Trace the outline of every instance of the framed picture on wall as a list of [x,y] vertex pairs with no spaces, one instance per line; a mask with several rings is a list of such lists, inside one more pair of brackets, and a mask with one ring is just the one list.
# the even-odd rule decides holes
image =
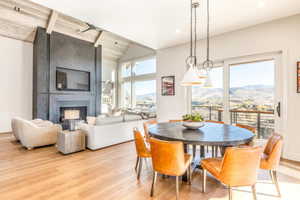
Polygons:
[[300,62],[297,62],[297,93],[300,93]]
[[162,86],[161,90],[162,96],[174,96],[175,94],[175,76],[163,76],[161,79],[161,88]]

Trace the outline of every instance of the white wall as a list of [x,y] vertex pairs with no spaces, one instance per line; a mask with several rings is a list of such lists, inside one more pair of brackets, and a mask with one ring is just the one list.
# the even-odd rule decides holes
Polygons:
[[7,38],[0,36],[0,92],[1,96],[0,101],[0,132],[8,132],[12,130],[10,125],[12,117],[17,116],[23,117],[28,119],[32,118],[32,74],[33,66],[32,62],[33,58],[33,45],[29,43]]
[[[300,116],[300,94],[296,94],[296,62],[300,60],[300,15],[290,17],[255,26],[245,29],[220,35],[212,38],[211,43],[211,55],[214,60],[218,60],[262,53],[278,51],[283,51],[282,61],[282,76],[286,83],[283,87],[284,110],[283,111],[286,117],[283,127],[283,134],[285,138],[284,157],[294,160],[300,160],[300,136],[299,132]],[[188,44],[157,50],[157,94],[158,120],[163,121],[171,119],[177,119],[187,112],[187,102],[184,88],[179,85],[185,71],[185,60],[189,52]],[[167,75],[176,75],[176,95],[172,97],[161,96],[161,82],[160,77]],[[199,41],[197,45],[201,48],[198,51],[200,60],[204,60],[205,52],[205,45],[204,41]]]

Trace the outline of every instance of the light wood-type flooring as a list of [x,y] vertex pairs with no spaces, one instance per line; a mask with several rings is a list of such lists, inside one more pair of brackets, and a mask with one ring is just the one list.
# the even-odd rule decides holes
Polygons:
[[[151,163],[145,164],[142,173],[140,182],[136,180],[136,174],[134,170],[135,160],[135,148],[133,142],[126,143],[95,151],[88,150],[81,152],[68,155],[63,155],[57,152],[54,146],[39,148],[29,151],[21,147],[19,143],[15,142],[11,134],[0,134],[0,200],[78,200],[144,200],[148,199],[163,200],[175,200],[175,181],[173,177],[164,179],[159,177],[157,182],[155,195],[154,199],[149,197],[152,174],[151,171]],[[208,177],[207,193],[201,193],[201,175],[200,171],[195,171],[193,175],[192,186],[182,183],[180,187],[180,200],[228,200],[228,195],[226,188],[218,182],[212,178]],[[286,163],[282,163],[279,170],[279,181],[281,190],[283,195],[282,199],[289,200],[300,200],[300,173],[299,166]],[[257,184],[258,200],[277,200],[275,187],[271,182],[267,172],[259,171],[259,183]],[[250,187],[234,188],[233,197],[234,200],[251,200],[252,198]]]

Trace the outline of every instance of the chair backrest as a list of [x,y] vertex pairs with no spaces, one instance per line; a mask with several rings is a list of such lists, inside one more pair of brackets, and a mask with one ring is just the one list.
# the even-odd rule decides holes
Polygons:
[[236,124],[237,127],[243,128],[248,130],[254,133],[256,133],[256,128],[251,126],[240,124]]
[[213,123],[224,124],[224,122],[222,121],[218,121],[210,120],[206,120],[206,122]]
[[139,157],[148,157],[148,156],[150,153],[147,147],[146,146],[144,138],[140,131],[136,128],[133,129],[135,130],[133,130],[135,142],[136,152]]
[[144,131],[147,143],[148,142],[150,141],[149,127],[152,125],[157,124],[157,120],[153,119],[151,120],[149,120],[143,123]]
[[243,147],[241,148],[233,147],[231,148],[227,148],[223,159],[221,169],[220,176],[220,180],[225,184],[231,186],[250,186],[255,184],[257,179],[257,172],[259,168],[260,161],[260,157],[262,152],[262,147]]
[[264,150],[264,155],[265,153],[268,157],[267,161],[270,168],[270,169],[274,169],[277,167],[278,167],[280,160],[282,148],[283,143],[283,139],[281,135],[279,134],[273,134],[269,139],[266,146]]
[[182,122],[184,120],[169,120],[169,123],[173,123]]
[[15,118],[12,118],[11,123],[12,132],[16,139],[17,140],[21,139],[19,138],[21,133],[20,134],[21,130],[21,123],[20,125],[22,118],[17,117],[13,117]]
[[182,175],[185,171],[185,163],[184,152],[183,143],[181,142],[172,142],[159,140],[154,138],[150,138],[151,153],[152,157],[152,162],[153,168],[156,172],[167,175],[174,176],[178,176]]

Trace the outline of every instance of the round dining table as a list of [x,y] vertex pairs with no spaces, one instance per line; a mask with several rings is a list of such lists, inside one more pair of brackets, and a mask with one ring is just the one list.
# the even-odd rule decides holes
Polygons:
[[[187,154],[188,150],[188,145],[200,145],[200,158],[205,157],[204,146],[210,146],[214,147],[213,149],[220,149],[221,154],[224,155],[226,147],[236,146],[250,143],[253,139],[255,135],[250,131],[246,129],[226,124],[222,124],[216,123],[205,122],[204,126],[198,129],[193,130],[187,129],[183,126],[181,122],[174,123],[160,123],[150,126],[149,130],[149,134],[153,137],[161,140],[172,141],[181,141],[184,145],[184,149]],[[201,160],[194,160],[193,168],[202,168],[199,164]],[[214,153],[215,150],[212,150],[212,157],[217,157],[218,151]],[[183,181],[187,181],[186,173],[183,177]]]
[[253,139],[255,135],[250,131],[246,129],[237,127],[232,125],[215,123],[205,122],[204,126],[198,129],[193,130],[191,129],[187,129],[183,126],[181,122],[174,123],[160,123],[153,125],[149,128],[149,133],[152,137],[163,140],[172,141],[179,141],[183,142],[186,146],[190,144],[194,145],[207,146],[215,146],[223,148],[223,154],[226,147],[238,146],[239,145],[246,144],[250,143]]

